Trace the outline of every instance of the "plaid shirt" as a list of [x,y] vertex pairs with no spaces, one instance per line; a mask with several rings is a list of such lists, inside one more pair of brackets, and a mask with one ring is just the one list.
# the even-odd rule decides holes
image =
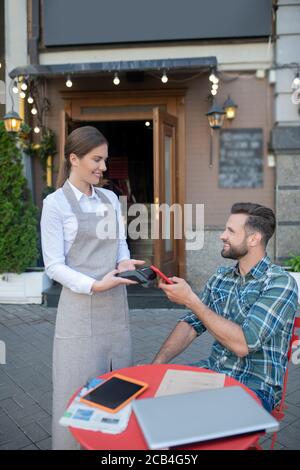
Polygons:
[[[208,281],[200,298],[209,308],[219,315],[241,326],[249,349],[249,355],[240,358],[217,341],[214,342],[210,357],[196,364],[200,367],[207,368],[218,372],[227,374],[255,391],[261,390],[272,401],[276,404],[281,398],[283,379],[287,364],[287,357],[297,305],[297,285],[293,278],[280,267],[271,263],[267,255],[244,277],[238,271],[238,264],[234,267],[221,267]],[[206,329],[196,315],[190,311],[178,321],[184,321],[190,324],[195,330],[199,337]]]

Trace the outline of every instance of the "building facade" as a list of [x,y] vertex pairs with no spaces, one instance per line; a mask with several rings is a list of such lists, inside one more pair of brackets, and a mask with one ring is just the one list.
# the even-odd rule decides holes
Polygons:
[[[44,185],[54,186],[66,135],[78,126],[92,124],[104,133],[110,142],[109,185],[120,195],[127,195],[129,203],[157,204],[204,205],[204,227],[194,219],[188,221],[186,238],[176,239],[171,228],[171,240],[128,240],[133,255],[156,263],[169,274],[185,275],[195,288],[201,288],[206,279],[224,260],[220,257],[221,245],[219,239],[232,204],[239,201],[261,203],[277,211],[278,223],[277,234],[268,249],[270,256],[280,261],[289,255],[288,251],[300,252],[300,245],[296,230],[300,223],[299,205],[300,133],[299,106],[291,101],[291,84],[299,68],[300,7],[296,1],[246,0],[210,1],[200,0],[158,2],[118,1],[109,6],[106,2],[88,0],[84,2],[65,0],[5,0],[7,88],[11,81],[27,81],[30,89],[23,100],[15,95],[15,106],[33,127],[52,129],[56,135],[58,152],[51,156],[46,182],[39,160],[33,157],[28,172],[37,205],[41,205]],[[207,115],[214,103],[222,106],[229,96],[237,106],[234,119],[225,118],[221,128],[211,129]],[[38,106],[38,115],[31,115],[32,106],[25,101],[31,89]],[[198,249],[190,249],[189,236],[194,236],[199,242]],[[33,140],[38,143],[41,133],[33,133]],[[218,84],[211,81],[212,75],[217,76]],[[18,36],[14,36],[16,21],[18,25]]]

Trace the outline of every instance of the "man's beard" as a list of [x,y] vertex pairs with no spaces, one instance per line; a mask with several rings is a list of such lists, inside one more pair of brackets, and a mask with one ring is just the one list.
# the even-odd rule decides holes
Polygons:
[[245,241],[239,245],[235,247],[230,246],[226,251],[224,248],[223,248],[221,252],[221,256],[225,258],[236,260],[238,260],[244,256],[248,254],[248,249]]

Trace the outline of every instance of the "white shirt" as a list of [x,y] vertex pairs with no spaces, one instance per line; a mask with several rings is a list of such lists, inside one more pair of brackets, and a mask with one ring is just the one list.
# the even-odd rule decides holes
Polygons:
[[[62,189],[62,187],[44,198],[41,220],[41,235],[43,258],[47,275],[64,286],[77,293],[90,294],[92,285],[96,281],[91,277],[80,273],[66,265],[65,258],[75,239],[78,229],[78,224],[77,219]],[[130,259],[130,253],[126,242],[124,226],[121,214],[120,204],[117,196],[113,192],[103,188],[99,188],[110,201],[117,213],[119,222],[120,233],[117,257],[117,263],[126,259]],[[80,191],[68,181],[83,212],[94,212],[101,211],[101,200],[92,186],[92,196],[86,195]]]

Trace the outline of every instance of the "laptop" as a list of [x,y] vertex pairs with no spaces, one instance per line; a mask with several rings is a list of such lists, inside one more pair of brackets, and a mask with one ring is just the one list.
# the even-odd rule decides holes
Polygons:
[[264,432],[276,432],[279,428],[279,423],[241,387],[234,386],[211,390],[135,400],[133,404],[133,409],[146,441],[150,449],[158,449],[165,448],[248,433],[263,431]]

